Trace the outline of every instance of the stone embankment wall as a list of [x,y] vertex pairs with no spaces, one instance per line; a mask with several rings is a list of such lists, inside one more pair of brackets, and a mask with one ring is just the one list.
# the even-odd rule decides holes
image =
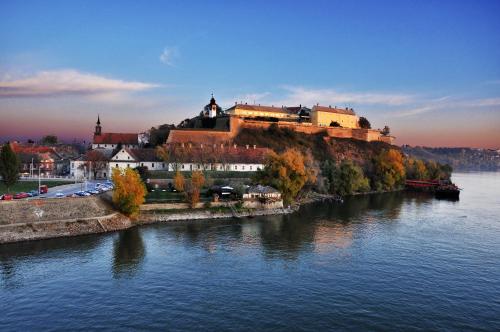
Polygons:
[[192,210],[187,212],[169,213],[155,212],[154,210],[141,213],[140,219],[140,223],[170,222],[177,221],[205,220],[210,219],[235,218],[250,217],[270,215],[276,215],[292,213],[294,210],[280,208],[282,209],[271,209],[249,210],[238,212],[221,212],[206,210]]
[[27,200],[0,202],[0,243],[12,242],[78,235],[105,232],[128,228],[132,225],[131,221],[126,217],[112,210],[110,206],[99,197],[88,197],[84,198],[70,198]]

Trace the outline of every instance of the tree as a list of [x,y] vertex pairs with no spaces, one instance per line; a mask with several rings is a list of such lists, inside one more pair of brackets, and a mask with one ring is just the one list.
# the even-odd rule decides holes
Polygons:
[[57,136],[53,135],[47,135],[42,138],[40,143],[43,145],[54,145],[58,143],[58,139]]
[[304,186],[309,183],[313,184],[315,180],[315,175],[311,168],[306,167],[307,164],[311,164],[311,161],[296,149],[288,149],[281,154],[271,153],[268,157],[264,169],[257,171],[254,181],[261,184],[269,185],[278,189],[282,194],[283,199],[286,203],[290,203]]
[[200,200],[200,194],[201,188],[205,182],[205,179],[202,172],[200,171],[193,171],[191,174],[191,179],[189,187],[187,191],[186,192],[186,199],[189,204],[191,208],[195,208],[197,204]]
[[0,154],[0,175],[2,176],[2,180],[6,187],[9,192],[10,187],[16,183],[19,177],[19,172],[20,162],[18,157],[12,149],[9,143],[6,143],[2,148]]
[[331,172],[325,175],[329,182],[329,192],[343,196],[346,195],[351,195],[357,192],[364,192],[370,190],[369,179],[364,176],[363,170],[359,166],[355,165],[350,161],[343,161],[338,167],[334,164],[329,164],[324,167],[324,172]]
[[174,178],[174,188],[179,192],[184,192],[185,186],[185,179],[184,177],[180,171],[176,171]]
[[135,169],[138,173],[141,178],[142,182],[146,184],[150,176],[150,171],[149,173],[148,167],[144,166],[137,166]]
[[360,117],[358,123],[360,127],[360,128],[367,129],[371,129],[371,125],[369,121],[364,117]]
[[331,121],[330,126],[331,127],[341,127],[341,125],[336,121]]
[[169,133],[171,129],[175,129],[175,125],[171,124],[163,124],[157,127],[152,127],[149,132],[150,136],[150,140],[149,141],[150,145],[154,146],[158,146],[164,144],[166,141],[168,137]]
[[384,127],[381,132],[383,134],[381,135],[388,136],[390,135],[390,129],[387,125],[385,126]]
[[112,199],[117,209],[126,215],[134,217],[139,213],[139,208],[142,203],[144,203],[145,197],[147,191],[145,186],[136,170],[129,168],[122,170],[118,168],[113,168],[112,179],[115,186]]
[[406,174],[402,156],[400,152],[394,149],[391,149],[383,151],[373,159],[372,187],[379,191],[396,189],[404,185]]

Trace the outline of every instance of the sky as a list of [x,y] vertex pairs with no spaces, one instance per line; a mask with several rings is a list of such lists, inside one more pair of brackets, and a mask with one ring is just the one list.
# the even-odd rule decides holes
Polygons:
[[354,108],[357,114],[368,118],[374,128],[390,127],[397,144],[500,148],[500,1],[279,1],[19,1],[1,0],[0,8],[0,140],[35,138],[52,133],[65,140],[91,138],[98,113],[105,132],[140,132],[165,123],[178,123],[183,119],[197,115],[213,93],[219,105],[227,109],[237,101],[279,106],[326,105]]

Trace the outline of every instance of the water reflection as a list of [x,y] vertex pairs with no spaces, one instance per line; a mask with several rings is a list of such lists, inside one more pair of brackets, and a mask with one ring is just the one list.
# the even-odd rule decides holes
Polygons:
[[419,207],[431,203],[433,195],[418,193],[405,193],[401,192],[372,195],[357,196],[347,198],[343,204],[331,203],[315,203],[302,206],[299,211],[291,215],[258,217],[253,219],[233,220],[212,222],[202,221],[176,225],[164,229],[174,235],[174,239],[185,243],[186,247],[198,246],[210,253],[216,252],[222,245],[227,249],[246,246],[260,247],[264,256],[268,258],[295,259],[303,252],[345,249],[351,246],[355,237],[354,230],[360,232],[364,228],[352,227],[352,223],[393,222],[399,218],[403,204],[410,204]]
[[120,232],[113,244],[113,267],[112,265],[113,275],[115,278],[128,277],[135,275],[143,262],[146,252],[143,240],[141,234],[141,230],[137,227],[133,227],[133,228]]
[[3,284],[8,288],[20,286],[21,279],[18,274],[19,265],[26,261],[30,261],[34,259],[61,259],[67,256],[69,251],[74,255],[86,256],[91,255],[92,251],[101,244],[102,237],[94,235],[77,236],[79,237],[49,239],[36,241],[30,241],[0,245],[0,274]]

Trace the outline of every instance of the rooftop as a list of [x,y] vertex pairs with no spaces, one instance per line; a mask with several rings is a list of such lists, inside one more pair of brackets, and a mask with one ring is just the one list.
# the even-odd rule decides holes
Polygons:
[[120,143],[125,144],[133,144],[137,145],[138,143],[138,134],[136,133],[103,133],[100,135],[94,135],[93,142],[93,144],[116,144]]

